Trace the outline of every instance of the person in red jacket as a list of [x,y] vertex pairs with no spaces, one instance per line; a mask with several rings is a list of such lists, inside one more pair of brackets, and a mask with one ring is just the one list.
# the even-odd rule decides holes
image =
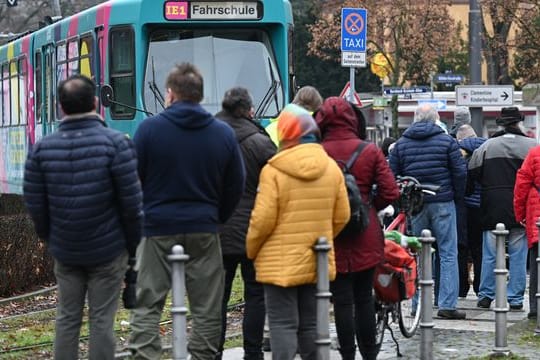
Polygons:
[[[374,144],[368,144],[358,157],[351,170],[356,179],[363,199],[371,202],[369,227],[363,232],[355,235],[345,236],[341,234],[336,237],[334,244],[337,275],[335,281],[331,283],[336,327],[342,360],[355,359],[355,336],[361,354],[364,359],[375,359],[378,351],[375,339],[375,318],[373,298],[373,280],[375,267],[384,259],[384,236],[376,213],[398,199],[399,191],[392,172],[381,150]],[[316,119],[322,134],[322,144],[327,153],[342,166],[351,156],[363,140],[358,135],[366,130],[359,127],[359,123],[365,127],[365,119],[359,119],[361,113],[355,112],[351,104],[339,97],[330,97],[324,101],[316,115]],[[371,197],[372,186],[377,185],[376,193]]]
[[517,174],[514,190],[514,197],[513,201],[515,217],[518,222],[525,225],[529,251],[530,278],[529,287],[529,295],[530,311],[527,317],[532,318],[537,318],[537,304],[535,296],[537,292],[537,280],[538,276],[536,260],[538,256],[538,229],[536,223],[540,216],[540,197],[539,193],[540,185],[540,146],[537,146],[530,150]]

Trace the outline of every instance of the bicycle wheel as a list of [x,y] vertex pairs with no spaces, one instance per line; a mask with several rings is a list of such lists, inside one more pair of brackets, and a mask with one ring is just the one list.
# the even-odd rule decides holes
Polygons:
[[416,285],[416,292],[414,296],[409,299],[403,300],[398,304],[399,320],[399,326],[400,330],[404,337],[408,338],[412,337],[415,333],[419,324],[420,320],[421,310],[421,292],[419,284],[420,274],[421,270],[419,266],[417,266],[417,277],[415,281]]
[[387,325],[388,317],[388,313],[386,308],[384,304],[375,299],[375,305],[376,309],[375,313],[376,319],[376,341],[377,353],[379,352],[383,342],[385,329]]

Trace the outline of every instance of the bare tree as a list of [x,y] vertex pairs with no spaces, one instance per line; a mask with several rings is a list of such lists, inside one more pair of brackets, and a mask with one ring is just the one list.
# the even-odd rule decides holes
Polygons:
[[[437,70],[438,61],[464,45],[460,40],[459,28],[448,12],[448,1],[426,0],[366,0],[361,2],[352,0],[337,1],[332,4],[326,3],[319,19],[311,28],[313,39],[310,45],[310,53],[322,58],[329,58],[330,54],[340,47],[340,32],[341,20],[340,11],[342,7],[360,7],[368,9],[368,60],[376,53],[383,53],[387,60],[389,71],[388,78],[392,86],[401,86],[407,83],[412,85],[429,83],[430,75]],[[397,134],[397,99],[393,99],[394,115],[393,131]]]
[[[53,16],[53,0],[19,0],[17,7],[7,7],[4,0],[0,5],[0,27],[5,35],[12,33],[15,34],[22,34],[26,32],[33,31],[39,28],[39,23],[46,16]],[[63,18],[85,9],[105,1],[96,0],[60,0]],[[0,44],[9,41],[9,37],[0,38]]]

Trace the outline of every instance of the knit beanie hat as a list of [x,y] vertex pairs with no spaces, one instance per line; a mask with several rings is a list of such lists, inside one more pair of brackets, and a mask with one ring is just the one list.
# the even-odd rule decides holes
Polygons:
[[466,124],[471,123],[471,115],[468,107],[457,107],[454,113],[454,123],[457,124]]
[[320,133],[317,124],[309,112],[300,106],[293,104],[288,104],[282,111],[278,117],[277,122],[277,133],[279,144],[279,150],[283,150],[297,145],[304,142],[312,142],[320,140]]

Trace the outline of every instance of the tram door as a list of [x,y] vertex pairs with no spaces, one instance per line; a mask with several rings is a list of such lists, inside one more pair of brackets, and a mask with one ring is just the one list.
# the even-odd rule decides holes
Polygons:
[[43,75],[43,87],[44,91],[42,104],[43,108],[42,113],[43,135],[50,134],[53,130],[53,124],[55,120],[55,95],[56,91],[55,86],[55,74],[54,69],[55,49],[52,44],[45,46],[43,54],[44,58]]

